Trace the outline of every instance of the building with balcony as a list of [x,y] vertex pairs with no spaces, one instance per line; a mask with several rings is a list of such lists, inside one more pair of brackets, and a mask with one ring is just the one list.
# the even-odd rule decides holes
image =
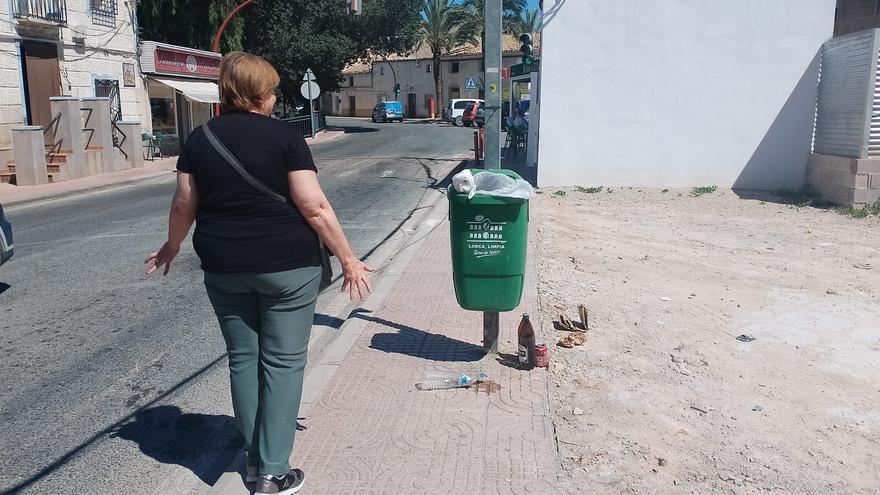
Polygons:
[[[50,97],[69,96],[80,98],[109,97],[111,107],[110,118],[115,121],[149,122],[150,111],[144,82],[138,69],[135,2],[123,0],[13,0],[0,3],[0,113],[0,174],[13,155],[11,129],[27,125],[49,128],[55,117],[50,107]],[[52,144],[50,134],[46,133],[47,144]]]

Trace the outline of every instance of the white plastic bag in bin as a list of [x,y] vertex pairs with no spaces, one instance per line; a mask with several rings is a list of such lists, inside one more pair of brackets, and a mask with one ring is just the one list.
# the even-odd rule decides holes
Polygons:
[[465,170],[453,176],[452,180],[453,188],[460,193],[467,193],[470,200],[473,197],[476,191],[474,176],[469,169],[465,169]]
[[485,171],[474,175],[467,169],[453,177],[453,186],[457,192],[468,194],[469,200],[475,194],[479,194],[497,197],[509,197],[525,199],[529,199],[534,193],[532,186],[525,180],[513,178],[503,174],[490,171]]

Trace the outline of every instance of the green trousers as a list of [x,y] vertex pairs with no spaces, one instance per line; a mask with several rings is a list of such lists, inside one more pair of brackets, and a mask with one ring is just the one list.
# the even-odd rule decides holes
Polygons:
[[301,397],[309,340],[321,275],[321,267],[307,267],[283,272],[267,273],[239,273],[231,274],[205,273],[204,282],[227,345],[233,406],[236,421],[248,447],[250,465],[256,465],[261,475],[280,475],[288,473]]

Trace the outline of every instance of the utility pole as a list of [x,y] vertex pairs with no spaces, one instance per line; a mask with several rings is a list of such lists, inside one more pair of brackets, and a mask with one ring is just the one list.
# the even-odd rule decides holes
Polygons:
[[[486,21],[484,38],[485,100],[484,108],[485,122],[485,144],[484,169],[501,169],[501,76],[502,54],[501,46],[502,38],[502,0],[485,0],[485,17]],[[483,343],[484,350],[488,353],[497,354],[498,350],[499,324],[499,312],[484,312],[483,328],[484,332]]]

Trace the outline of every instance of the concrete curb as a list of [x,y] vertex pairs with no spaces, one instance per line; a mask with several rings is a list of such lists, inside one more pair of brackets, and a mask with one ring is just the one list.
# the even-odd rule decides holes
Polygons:
[[[447,214],[447,206],[445,194],[441,194],[427,212],[414,221],[417,225],[411,235],[405,237],[398,243],[371,259],[384,259],[387,266],[383,271],[382,276],[375,285],[372,295],[362,304],[345,304],[339,317],[345,320],[337,331],[338,335],[314,356],[314,364],[310,364],[306,370],[299,416],[306,417],[313,405],[318,401],[344,359],[370,323],[368,320],[349,317],[356,308],[371,311],[379,309],[396,284],[431,231],[444,220]],[[205,495],[247,495],[251,493],[242,483],[242,472],[245,462],[244,453],[240,452],[233,460],[215,484],[204,492]],[[328,305],[328,309],[339,305],[338,297]]]

